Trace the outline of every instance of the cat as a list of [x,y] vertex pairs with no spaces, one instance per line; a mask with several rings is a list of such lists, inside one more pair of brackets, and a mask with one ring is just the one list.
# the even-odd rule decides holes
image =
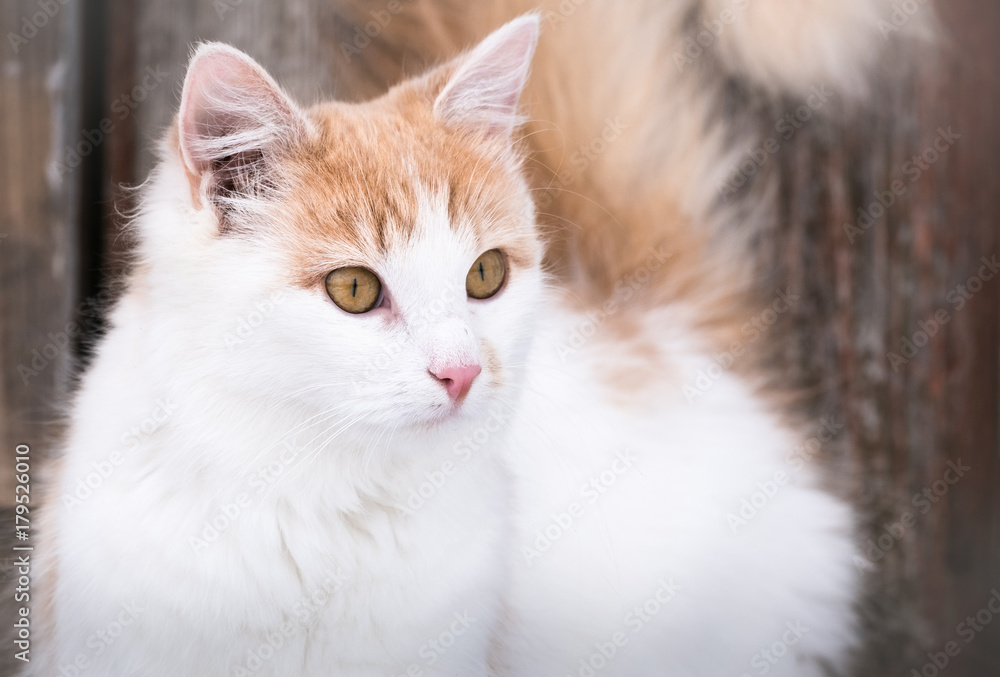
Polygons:
[[[588,34],[588,60],[607,58],[621,31],[556,32],[541,48],[541,79],[529,73],[540,29],[562,21],[602,28],[613,3],[591,0],[514,18],[464,54],[365,103],[298,106],[251,57],[219,43],[202,44],[188,65],[177,119],[167,133],[132,227],[139,242],[132,277],[75,398],[67,437],[45,512],[38,552],[37,656],[25,674],[144,675],[657,675],[818,675],[846,667],[857,638],[855,608],[861,588],[851,507],[825,488],[813,461],[815,442],[837,433],[836,422],[808,431],[762,390],[746,323],[750,269],[739,262],[745,238],[718,236],[717,189],[726,175],[726,133],[709,123],[712,96],[698,90],[697,74],[711,63],[804,95],[814,77],[850,92],[874,56],[870,49],[841,60],[792,44],[761,47],[780,5],[762,0],[741,8],[756,20],[726,24],[718,50],[656,80],[651,65],[673,68],[663,34],[681,35],[691,3],[626,3],[614,19],[636,32],[617,83],[597,68],[592,82],[558,76],[589,61],[559,61],[559,52]],[[829,44],[852,44],[874,4],[793,3],[811,27],[833,14]],[[782,313],[796,300],[789,290],[760,311]],[[553,214],[586,227],[540,227],[538,218]],[[484,18],[511,12],[512,6],[482,2]],[[568,159],[560,134],[584,145]]]
[[519,121],[517,104],[537,37],[538,19],[529,16],[503,27],[467,55],[362,106],[328,103],[302,110],[249,56],[219,43],[199,46],[186,73],[179,116],[161,146],[161,160],[143,190],[134,274],[78,392],[39,551],[39,656],[27,674],[50,676],[65,668],[89,675],[396,675],[419,669],[423,675],[485,675],[507,576],[501,555],[509,532],[509,473],[498,450],[515,414],[531,337],[547,291],[533,209],[511,133]]

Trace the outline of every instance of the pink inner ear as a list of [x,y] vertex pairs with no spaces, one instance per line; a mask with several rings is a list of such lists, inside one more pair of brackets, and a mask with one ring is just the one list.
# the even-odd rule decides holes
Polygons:
[[517,114],[517,105],[527,77],[539,34],[539,21],[536,15],[530,14],[510,22],[490,35],[466,57],[435,102],[435,111],[439,118],[450,124],[457,124],[478,129],[487,134],[511,133],[520,120]]
[[260,66],[242,52],[223,45],[203,45],[193,58],[185,80],[180,111],[179,124],[182,157],[189,171],[197,174],[209,169],[214,162],[241,153],[258,150],[302,127],[302,119],[295,106]]

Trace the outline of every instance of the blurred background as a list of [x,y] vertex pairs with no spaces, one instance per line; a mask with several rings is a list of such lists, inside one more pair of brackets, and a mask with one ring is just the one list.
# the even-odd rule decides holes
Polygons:
[[[1000,356],[1000,27],[1000,4],[994,0],[951,0],[937,4],[943,30],[941,44],[892,53],[881,63],[874,104],[838,121],[817,118],[801,126],[763,171],[773,174],[775,223],[752,252],[777,287],[794,289],[803,299],[779,319],[790,338],[775,367],[810,390],[813,414],[845,425],[827,452],[862,472],[856,498],[868,521],[866,557],[879,563],[874,600],[864,615],[871,641],[865,674],[880,677],[946,674],[963,677],[1000,676],[1000,621],[988,607],[1000,608]],[[57,433],[58,410],[101,327],[101,311],[124,270],[129,243],[120,212],[131,204],[120,186],[140,184],[154,161],[154,144],[176,110],[190,44],[203,39],[224,40],[250,53],[304,104],[324,98],[364,99],[455,51],[444,27],[438,50],[393,43],[387,35],[373,35],[363,60],[347,48],[385,0],[169,0],[4,0],[0,12],[3,39],[0,96],[0,353],[0,505],[13,503],[14,445],[29,444],[37,456],[50,452]],[[801,100],[746,109],[765,134]],[[422,10],[420,0],[394,0],[399,22]],[[948,641],[960,650],[947,656]]]

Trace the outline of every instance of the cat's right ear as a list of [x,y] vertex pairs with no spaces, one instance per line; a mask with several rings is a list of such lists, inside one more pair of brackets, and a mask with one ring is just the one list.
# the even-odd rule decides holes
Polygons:
[[488,136],[498,135],[509,136],[522,121],[518,114],[518,103],[527,79],[531,61],[539,38],[540,20],[538,14],[530,13],[513,20],[493,32],[469,53],[459,59],[458,66],[435,101],[434,110],[438,118],[447,124],[475,130]]
[[198,47],[191,60],[184,82],[178,124],[180,153],[189,177],[196,208],[205,199],[219,207],[228,200],[257,195],[268,164],[284,149],[290,147],[307,132],[308,123],[302,112],[260,65],[241,51],[220,43],[205,43]]

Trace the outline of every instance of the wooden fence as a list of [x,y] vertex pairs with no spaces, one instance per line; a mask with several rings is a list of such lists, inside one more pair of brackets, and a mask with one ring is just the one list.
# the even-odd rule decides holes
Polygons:
[[[769,283],[796,288],[803,299],[786,318],[797,338],[781,358],[781,369],[815,388],[815,411],[845,423],[839,449],[864,473],[858,499],[870,517],[869,538],[883,566],[879,584],[885,606],[869,613],[867,633],[873,638],[865,676],[884,677],[938,674],[929,668],[951,640],[960,651],[939,674],[960,677],[1000,675],[1000,620],[985,624],[983,610],[1000,579],[1000,279],[975,281],[984,263],[1000,258],[1000,5],[992,0],[950,0],[939,3],[946,41],[905,63],[886,62],[878,112],[865,113],[847,127],[819,122],[805,127],[777,153],[769,170],[779,174],[778,223],[758,245],[757,256],[774,274]],[[344,59],[338,40],[353,34],[352,16],[331,0],[171,0],[6,0],[0,8],[3,74],[0,89],[0,352],[0,503],[10,503],[14,446],[25,442],[38,454],[47,453],[57,430],[57,408],[100,320],[93,301],[120,272],[128,244],[116,215],[117,185],[138,183],[152,165],[152,144],[175,109],[190,44],[200,39],[227,40],[258,58],[300,100],[374,95],[387,83]],[[402,46],[379,55],[412,71],[440,54],[416,54]],[[947,146],[931,162],[906,165],[951,130]],[[942,486],[950,462],[970,467],[957,484]],[[888,209],[876,206],[897,181],[913,172]],[[971,642],[960,624],[980,613]],[[771,130],[775,118],[762,111],[759,124]],[[917,643],[904,639],[914,627],[921,633]],[[859,225],[851,238],[842,224]],[[407,12],[420,0],[403,0]]]

